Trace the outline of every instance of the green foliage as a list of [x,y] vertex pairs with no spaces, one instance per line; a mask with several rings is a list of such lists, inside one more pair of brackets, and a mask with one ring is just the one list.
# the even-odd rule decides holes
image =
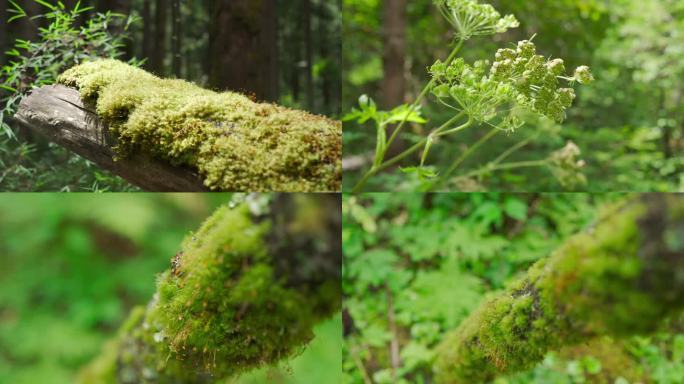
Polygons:
[[[154,276],[167,268],[189,228],[197,227],[215,208],[226,205],[231,196],[224,194],[92,194],[77,196],[52,194],[36,195],[15,194],[0,199],[0,251],[3,255],[3,267],[0,271],[0,282],[3,286],[0,297],[0,382],[23,384],[36,383],[57,384],[76,383],[76,373],[97,355],[102,347],[111,349],[112,344],[105,341],[113,338],[133,306],[145,306],[155,291]],[[316,336],[306,350],[298,349],[299,356],[226,382],[235,383],[340,383],[341,322],[338,316],[317,326],[314,332]],[[297,325],[289,324],[288,329],[295,333]],[[129,329],[136,324],[124,324]]]
[[[487,291],[499,289],[519,271],[550,252],[564,237],[588,224],[593,218],[593,203],[587,195],[515,195],[481,194],[429,195],[400,193],[396,194],[370,194],[359,197],[346,197],[343,202],[344,221],[343,240],[345,259],[343,274],[344,310],[350,317],[345,324],[346,334],[343,370],[347,383],[363,383],[365,375],[379,382],[429,382],[432,377],[432,366],[436,346],[446,332],[461,323],[483,298]],[[393,340],[398,344],[401,364],[394,368],[388,351]],[[392,381],[393,370],[397,379]],[[390,312],[395,320],[393,327]]]
[[341,183],[341,159],[340,124],[328,119],[270,104],[255,103],[245,96],[231,92],[217,93],[181,80],[158,78],[147,72],[115,60],[100,60],[79,65],[64,72],[57,80],[62,84],[79,89],[83,99],[96,105],[96,111],[118,139],[117,151],[122,157],[133,151],[143,151],[176,164],[188,165],[199,170],[207,187],[216,190],[245,191],[338,191]]
[[[482,319],[493,322],[500,315],[506,318],[499,323],[502,327],[521,327],[519,332],[505,332],[493,324],[471,327],[485,332],[473,349],[497,358],[497,374],[502,374],[518,358],[527,361],[526,371],[496,378],[495,384],[550,383],[636,383],[641,382],[676,383],[678,370],[684,366],[678,353],[681,341],[675,320],[671,332],[664,331],[657,336],[629,338],[617,342],[609,338],[592,340],[589,344],[548,353],[536,347],[564,337],[561,331],[539,338],[540,344],[532,345],[531,328],[546,332],[565,317],[550,315],[545,324],[539,312],[529,313],[531,295],[501,293],[500,288],[508,286],[509,292],[522,292],[518,277],[534,263],[550,254],[575,234],[590,227],[587,233],[570,241],[573,254],[584,262],[547,265],[541,262],[531,270],[539,272],[553,270],[567,282],[563,290],[554,290],[568,315],[580,320],[571,322],[576,336],[606,332],[621,334],[646,326],[662,316],[647,310],[657,307],[658,292],[646,302],[640,293],[631,292],[623,282],[633,276],[635,265],[616,249],[622,240],[637,239],[619,228],[634,228],[634,221],[627,214],[620,225],[615,221],[594,228],[599,208],[608,203],[610,207],[621,195],[598,196],[554,194],[533,195],[489,194],[371,194],[345,198],[343,239],[345,256],[344,286],[345,335],[344,376],[347,383],[383,382],[434,382],[433,366],[437,358],[452,368],[459,357],[446,356],[436,347],[452,329],[464,325],[464,319],[473,315],[480,303],[498,301]],[[604,263],[586,256],[601,253],[588,250],[595,238],[613,239],[604,243],[608,261]],[[502,342],[519,336],[530,349],[516,353],[515,346],[488,349],[488,343]],[[595,293],[585,295],[573,287],[573,276],[583,276],[590,282],[583,286]],[[475,374],[470,382],[478,382],[477,375],[486,375],[491,366],[473,366]],[[393,342],[398,344],[399,364],[394,364],[391,352]],[[622,307],[613,301],[616,294],[629,296]],[[606,308],[580,313],[580,308]],[[528,315],[535,319],[534,325],[527,324]],[[598,283],[609,276],[611,284]],[[539,305],[549,296],[541,295]],[[540,359],[536,365],[528,359]],[[612,209],[603,211],[609,217]]]
[[[40,41],[36,42],[17,40],[14,48],[7,53],[13,59],[2,68],[2,87],[12,93],[0,99],[3,105],[0,116],[10,117],[21,100],[31,89],[54,83],[58,75],[66,69],[85,61],[101,58],[115,58],[121,55],[126,34],[113,34],[109,32],[110,25],[115,25],[123,19],[125,30],[135,19],[112,13],[99,13],[79,27],[77,23],[81,14],[92,9],[91,7],[80,7],[80,0],[70,11],[60,2],[53,4],[45,1],[39,3],[48,8],[49,12],[39,16],[49,20],[48,26],[39,30]],[[0,124],[6,136],[14,137],[14,132],[4,119],[0,119]],[[13,18],[27,17],[26,13],[14,2],[17,14]]]
[[77,192],[84,191],[98,192],[113,191],[136,191],[139,190],[122,179],[98,168],[92,163],[53,143],[47,143],[44,149],[38,145],[16,140],[11,138],[1,138],[0,143],[0,190],[9,191],[32,191],[36,192],[45,191]]
[[[506,32],[509,28],[518,27],[518,22],[512,14],[503,18],[491,5],[481,4],[477,1],[457,1],[441,0],[434,2],[442,14],[457,31],[450,55],[444,62],[438,60],[429,70],[431,79],[407,111],[406,116],[387,139],[386,132],[387,126],[376,120],[377,139],[374,162],[354,188],[355,193],[361,191],[371,177],[408,157],[423,146],[423,151],[420,166],[406,169],[404,173],[415,174],[424,182],[420,189],[430,190],[448,188],[458,167],[477,150],[487,142],[499,131],[511,132],[525,124],[519,116],[521,109],[561,123],[566,118],[566,109],[571,106],[575,97],[575,91],[571,88],[559,88],[559,79],[571,83],[588,84],[594,80],[588,66],[578,66],[573,77],[566,76],[564,61],[560,59],[548,60],[536,53],[536,46],[529,40],[520,41],[515,49],[499,49],[492,67],[487,61],[477,61],[471,66],[462,58],[456,57],[465,41],[475,35],[489,35]],[[410,113],[416,110],[428,92],[432,93],[440,104],[454,111],[448,121],[432,131],[415,145],[395,157],[386,160],[388,150],[406,123],[415,121],[409,120]],[[453,135],[468,128],[484,125],[493,126],[493,130],[461,155],[455,158],[452,163],[441,175],[432,168],[424,168],[430,150],[438,138]],[[524,146],[520,145],[502,153],[503,157],[465,176],[484,175],[503,169],[550,166],[550,159],[533,162],[498,164],[503,159]],[[357,111],[349,115],[347,119],[362,124],[369,120],[366,115]],[[573,184],[567,180],[582,181],[582,176],[564,175],[563,184]],[[564,173],[578,172],[580,167],[564,167]],[[365,96],[360,101],[362,111],[369,98]],[[417,123],[425,123],[422,118]],[[431,183],[425,179],[435,179]]]
[[[572,80],[577,74],[590,78],[582,66],[589,65],[597,78],[590,86],[576,87],[576,108],[567,108],[563,127],[527,114],[512,114],[527,126],[514,134],[497,134],[457,165],[449,183],[434,183],[466,152],[487,136],[481,129],[464,129],[453,135],[435,135],[434,130],[454,117],[454,110],[436,102],[421,102],[421,113],[430,124],[407,124],[395,140],[402,140],[396,148],[414,151],[367,180],[367,190],[414,190],[445,189],[471,191],[517,189],[531,191],[586,190],[594,192],[622,190],[645,191],[677,191],[682,189],[682,137],[681,101],[680,62],[676,57],[682,46],[681,35],[670,31],[680,30],[683,17],[678,1],[596,0],[561,0],[557,1],[491,0],[492,4],[501,15],[514,14],[522,26],[489,39],[473,39],[466,41],[460,55],[470,68],[478,60],[489,59],[500,48],[516,48],[515,44],[532,36],[538,51],[553,54],[547,61],[562,57]],[[371,64],[371,58],[382,55],[383,45],[381,19],[382,1],[346,0],[345,58],[347,71],[344,92],[347,109],[357,102],[354,94],[377,94],[382,92],[382,63]],[[454,27],[436,11],[432,0],[416,0],[407,5],[406,53],[407,83],[410,94],[419,95],[420,85],[430,82],[429,73],[424,69],[449,56],[449,48],[443,42],[452,40]],[[572,171],[580,183],[565,183],[549,157],[571,141],[581,150],[582,167]],[[346,123],[344,136],[345,153],[361,156],[366,155],[376,144],[376,135],[367,135],[370,124]],[[363,177],[367,169],[355,169],[346,174],[344,189],[351,190]],[[410,164],[408,175],[391,171]],[[373,68],[372,76],[355,76],[367,68]],[[449,96],[445,101],[458,107]],[[503,119],[492,122],[499,127]],[[497,157],[505,154],[503,161],[498,162]],[[582,68],[574,74],[571,68]],[[587,183],[580,182],[583,174]]]
[[475,0],[434,0],[435,4],[443,16],[452,26],[457,31],[456,35],[457,39],[466,40],[474,36],[481,35],[490,35],[504,33],[509,29],[519,27],[519,23],[514,15],[507,15],[504,17],[492,6],[488,4],[482,4]]
[[73,383],[76,371],[95,356],[106,339],[114,333],[133,305],[145,303],[154,291],[153,276],[166,268],[188,228],[197,225],[216,205],[228,200],[228,196],[188,195],[111,195],[93,194],[76,196],[52,194],[38,195],[9,194],[0,199],[0,251],[3,255],[3,267],[0,273],[0,281],[3,286],[0,298],[0,382],[23,384],[36,383]]
[[[84,12],[90,11],[92,7],[82,7],[79,0],[72,9],[67,9],[62,2],[39,1],[48,11],[42,15],[33,15],[31,19],[44,19],[49,23],[46,27],[38,29],[39,41],[17,40],[14,47],[7,54],[11,61],[2,67],[0,86],[7,92],[0,92],[0,127],[5,138],[0,142],[0,160],[5,166],[5,173],[0,179],[0,187],[4,190],[29,190],[33,191],[50,190],[129,190],[134,188],[117,177],[97,169],[88,161],[52,145],[36,145],[17,137],[17,130],[11,126],[12,116],[21,101],[31,89],[54,83],[58,75],[67,68],[85,61],[100,58],[113,58],[121,56],[128,27],[137,19],[109,12],[97,14],[80,24]],[[9,21],[29,17],[16,3],[12,3],[14,16]],[[110,32],[118,25],[123,25],[123,34]]]

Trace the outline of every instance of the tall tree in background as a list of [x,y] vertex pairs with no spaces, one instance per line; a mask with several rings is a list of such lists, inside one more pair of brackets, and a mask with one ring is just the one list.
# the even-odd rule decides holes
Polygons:
[[8,46],[8,38],[7,34],[8,30],[7,25],[4,21],[8,19],[7,14],[8,3],[7,0],[0,0],[0,65],[5,64],[5,52]]
[[277,49],[269,49],[268,44],[264,45],[266,40],[270,39],[270,35],[276,36],[273,28],[278,21],[274,10],[276,6],[275,1],[267,0],[221,0],[215,2],[212,14],[212,23],[210,31],[210,44],[211,61],[209,75],[209,81],[212,86],[219,89],[227,89],[244,92],[255,95],[259,100],[266,100],[273,95],[273,87],[278,78],[272,78],[274,62],[278,62],[278,57],[270,57],[277,54]]
[[40,20],[36,19],[31,21],[30,17],[38,15],[43,12],[41,5],[32,0],[25,0],[19,3],[29,17],[25,17],[15,21],[18,24],[9,28],[10,30],[14,30],[18,32],[17,38],[33,41],[37,41],[39,34]]
[[313,70],[313,52],[312,29],[312,0],[302,0],[302,7],[301,16],[303,23],[304,36],[305,54],[305,74],[306,96],[307,107],[310,109],[314,109],[314,93]]
[[260,86],[262,90],[262,96],[263,100],[273,102],[278,101],[280,94],[279,80],[280,72],[279,48],[278,43],[279,35],[278,0],[262,0],[261,37],[262,42],[261,44],[264,49],[264,54],[261,61],[263,67]]
[[166,48],[166,25],[168,4],[168,0],[156,0],[155,17],[154,42],[154,50],[153,54],[150,58],[150,69],[159,75],[164,75],[164,59]]
[[[383,15],[383,69],[384,75],[381,86],[382,102],[383,106],[389,109],[404,103],[404,99],[406,91],[405,65],[406,47],[406,30],[407,16],[406,12],[407,0],[383,0],[383,5],[382,9]],[[400,152],[403,144],[399,138],[392,145],[390,149],[391,153],[395,153]]]
[[[300,100],[301,93],[300,72],[300,63],[302,59],[302,38],[301,17],[296,17],[295,26],[291,31],[287,40],[290,58],[289,62],[290,66],[289,81],[289,87],[293,100]],[[294,20],[290,20],[291,24]]]
[[[130,15],[132,8],[132,1],[128,0],[101,0],[98,5],[98,10],[102,12],[110,11],[116,13],[124,15]],[[112,26],[114,33],[124,33],[124,26],[120,24]],[[129,42],[126,47],[125,51],[127,57],[132,57],[133,49],[132,44]],[[88,3],[84,2],[84,7]]]
[[[179,0],[81,0],[81,7],[94,6],[94,10],[84,14],[77,24],[85,23],[94,13],[110,11],[122,14],[139,14],[143,20],[130,26],[131,39],[121,59],[136,57],[148,59],[144,68],[160,76],[174,75],[219,89],[229,89],[255,95],[260,100],[299,106],[320,113],[336,112],[340,101],[339,64],[341,47],[339,26],[340,0],[205,0],[190,2]],[[0,22],[0,51],[5,52],[15,38],[36,40],[38,28],[45,19],[24,19],[8,24]],[[33,0],[15,0],[30,15],[38,15],[49,10]],[[8,0],[0,0],[0,21],[5,21],[12,15],[7,15]],[[73,8],[78,0],[61,0],[67,8]]]
[[153,30],[152,9],[150,1],[144,1],[143,6],[142,16],[143,20],[143,35],[142,54],[143,58],[147,58],[148,62],[148,68],[151,64],[149,62],[154,53],[153,42]]
[[[317,37],[318,42],[317,45],[321,56],[326,62],[322,76],[322,104],[328,107],[331,103],[331,98],[334,87],[330,80],[330,71],[331,67],[330,62],[328,59],[331,51],[330,43],[328,40],[329,32],[328,23],[319,23]],[[317,11],[319,18],[327,18],[327,10],[325,2],[319,2]]]
[[387,109],[403,103],[406,90],[405,71],[406,39],[406,14],[407,0],[383,0],[383,38],[384,42],[383,61],[383,67],[384,75],[382,85],[383,104]]
[[178,78],[182,77],[181,70],[182,61],[181,48],[182,26],[182,21],[181,4],[180,0],[172,0],[172,73]]

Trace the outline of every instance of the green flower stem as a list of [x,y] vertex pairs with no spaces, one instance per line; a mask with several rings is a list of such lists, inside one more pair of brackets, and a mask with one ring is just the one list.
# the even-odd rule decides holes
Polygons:
[[547,166],[550,162],[546,159],[542,160],[537,160],[514,162],[501,164],[497,165],[493,162],[488,164],[481,168],[458,177],[458,179],[470,178],[475,177],[486,174],[492,172],[503,170],[507,170],[521,168],[529,168]]
[[[369,179],[378,173],[398,163],[424,146],[428,142],[428,138],[432,135],[438,134],[452,125],[457,121],[464,116],[465,112],[461,112],[435,130],[429,135],[421,140],[405,151],[389,160],[371,168],[353,188],[352,193],[360,193]],[[468,127],[471,123],[469,122],[454,129],[454,130],[459,131]]]
[[434,137],[438,137],[450,135],[459,132],[468,128],[473,125],[472,124],[472,120],[469,120],[469,121],[455,128],[445,131],[437,131],[432,134],[430,134]]
[[464,161],[469,157],[478,149],[487,142],[495,136],[501,130],[498,128],[494,128],[474,144],[459,157],[454,161],[448,169],[438,180],[434,185],[434,188],[438,188],[442,186],[447,182],[449,178]]
[[647,194],[625,200],[604,213],[592,230],[572,236],[549,256],[533,265],[524,276],[506,287],[504,291],[487,299],[454,330],[448,333],[437,348],[434,368],[437,384],[474,384],[491,382],[498,376],[528,369],[539,363],[548,352],[583,343],[604,335],[616,338],[647,334],[657,330],[664,320],[681,312],[684,300],[684,242],[671,240],[684,238],[684,196],[660,194]]
[[500,163],[511,155],[524,147],[534,140],[539,137],[539,133],[531,135],[505,151],[498,157],[489,164],[491,165],[495,165]]
[[[390,137],[384,149],[387,150],[395,140],[399,133],[406,123],[408,118],[413,111],[419,106],[422,101],[427,95],[432,88],[435,82],[434,77],[424,88],[421,92],[418,97],[413,103],[410,108],[403,121],[399,124]],[[447,65],[451,63],[456,57],[463,45],[464,41],[463,39],[459,39],[456,45],[446,60]]]

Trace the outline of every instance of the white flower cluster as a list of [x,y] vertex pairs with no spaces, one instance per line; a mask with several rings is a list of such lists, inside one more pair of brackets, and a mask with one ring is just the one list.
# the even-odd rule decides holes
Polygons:
[[509,29],[518,27],[519,23],[515,16],[511,15],[502,16],[494,7],[488,4],[481,4],[476,0],[435,0],[434,2],[441,13],[457,31],[457,38],[465,40],[478,35],[491,35],[505,32]]
[[552,153],[548,159],[553,174],[563,186],[570,188],[588,183],[586,177],[582,172],[586,162],[580,158],[581,152],[580,148],[573,141],[568,141],[565,147]]
[[[532,42],[526,40],[518,43],[516,49],[500,49],[496,54],[494,63],[489,67],[488,61],[478,61],[472,66],[465,63],[463,59],[456,59],[449,65],[439,61],[432,66],[430,72],[436,84],[432,92],[445,104],[466,111],[471,118],[482,121],[489,121],[499,114],[498,108],[502,106],[519,106],[537,113],[560,123],[565,119],[567,108],[571,106],[575,98],[575,91],[571,88],[560,88],[560,80],[566,80],[572,84],[576,81],[581,84],[586,84],[592,81],[593,77],[588,67],[584,66],[578,68],[574,78],[566,77],[564,61],[560,59],[547,60],[543,56],[536,54],[536,47]],[[503,119],[504,123],[511,121],[514,117],[510,114]],[[454,105],[447,98],[452,99],[458,105]],[[518,123],[512,122],[514,126]]]
[[430,69],[430,73],[436,85],[431,92],[445,105],[455,109],[465,111],[470,119],[481,122],[493,120],[498,115],[498,107],[509,102],[515,98],[515,89],[508,83],[494,80],[487,76],[487,72],[489,65],[489,61],[476,61],[473,66],[467,65],[462,58],[458,58],[448,65],[438,60]]

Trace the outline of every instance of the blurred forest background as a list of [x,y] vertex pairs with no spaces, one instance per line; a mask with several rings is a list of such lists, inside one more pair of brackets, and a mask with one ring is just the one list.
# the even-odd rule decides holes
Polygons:
[[[7,87],[0,87],[0,117],[12,126],[0,131],[0,190],[129,190],[133,187],[87,162],[12,125],[6,106],[18,92],[53,81],[54,76],[78,62],[95,57],[117,57],[121,60],[145,60],[141,67],[160,76],[182,78],[218,91],[229,90],[242,92],[260,101],[268,101],[333,117],[339,116],[341,101],[341,4],[336,0],[212,0],[192,1],[170,0],[64,0],[66,13],[78,4],[81,9],[91,7],[78,15],[70,27],[75,37],[68,37],[66,32],[48,39],[39,29],[49,27],[54,20],[43,16],[61,3],[56,1],[0,0],[0,67],[4,66],[0,80]],[[20,71],[11,63],[19,61],[20,56],[29,57],[29,68],[36,67],[35,72],[18,79],[12,78]],[[82,30],[89,23],[108,11],[112,13],[105,24],[91,28],[86,37]],[[77,46],[72,40],[85,41],[80,52],[68,52]],[[17,13],[17,8],[23,9],[27,16],[10,21]],[[24,41],[40,44],[33,47]]]
[[[0,292],[0,382],[18,384],[46,383],[51,384],[72,383],[79,369],[97,355],[104,342],[113,337],[133,306],[147,303],[155,290],[155,276],[170,267],[170,261],[177,251],[183,238],[213,212],[216,207],[229,201],[230,194],[93,194],[71,195],[43,194],[38,195],[6,194],[0,201],[0,284],[3,288]],[[320,325],[316,330],[317,336],[300,356],[278,368],[265,369],[240,378],[236,383],[339,383],[341,368],[341,322],[339,316]]]
[[[344,382],[348,384],[400,384],[433,382],[432,365],[436,347],[447,331],[455,329],[490,294],[496,292],[525,272],[535,261],[547,256],[569,237],[592,226],[603,207],[625,196],[620,194],[503,194],[493,193],[449,194],[376,193],[345,197],[343,201],[343,230],[344,266],[343,270]],[[667,384],[684,383],[684,317],[664,327],[662,331],[647,337],[633,337],[622,340],[602,338],[548,354],[542,363],[527,372],[497,379],[494,384],[577,384],[581,383],[614,384],[644,383]]]
[[[565,59],[567,69],[589,64],[597,81],[579,90],[578,97],[563,127],[547,122],[531,122],[508,137],[501,135],[477,152],[465,165],[474,168],[493,159],[515,143],[534,135],[534,140],[514,157],[520,161],[542,159],[571,140],[581,147],[588,184],[578,189],[593,191],[684,191],[684,81],[684,3],[679,0],[493,0],[480,2],[492,4],[501,14],[515,14],[521,26],[499,36],[470,39],[460,53],[469,62],[481,59],[493,60],[496,50],[533,36],[540,54]],[[350,111],[362,94],[369,94],[384,110],[414,100],[428,80],[427,67],[449,55],[453,31],[429,0],[344,0],[344,49],[343,110]],[[465,190],[551,191],[563,189],[547,169],[532,169],[497,172],[487,178],[484,185],[475,180]],[[486,133],[481,130],[467,130],[432,147],[431,160],[441,169]],[[373,127],[348,123],[344,131],[345,157],[356,160],[372,151],[376,139]],[[371,180],[367,190],[415,189],[415,181],[397,171],[383,174]],[[432,128],[415,125],[404,131],[402,146],[406,148]],[[437,126],[452,117],[442,108],[425,108],[424,112]],[[345,190],[349,190],[368,166],[360,166],[357,160],[351,172],[345,174]],[[412,166],[419,162],[419,153],[405,165]]]

